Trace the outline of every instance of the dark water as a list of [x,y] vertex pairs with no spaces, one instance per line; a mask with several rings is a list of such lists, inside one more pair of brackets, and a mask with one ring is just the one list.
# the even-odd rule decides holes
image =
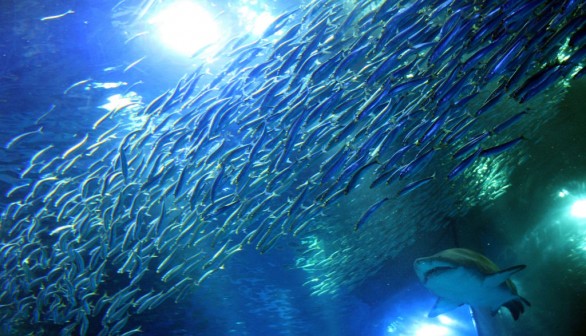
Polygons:
[[[503,268],[524,263],[528,267],[512,277],[520,294],[532,303],[517,322],[503,308],[496,317],[504,335],[582,335],[586,284],[586,221],[571,214],[571,205],[586,195],[586,131],[584,64],[585,7],[581,1],[544,2],[340,1],[201,1],[221,30],[203,50],[180,54],[162,42],[156,25],[149,22],[172,1],[71,2],[5,1],[0,12],[0,154],[0,284],[1,335],[477,335],[467,304],[438,318],[426,318],[436,298],[420,284],[413,270],[413,260],[454,246],[479,250]],[[262,21],[261,12],[271,13],[275,24],[262,33],[246,32],[247,27]],[[100,108],[116,93],[127,98],[127,106]],[[214,33],[209,22],[204,30],[179,43],[184,46]]]

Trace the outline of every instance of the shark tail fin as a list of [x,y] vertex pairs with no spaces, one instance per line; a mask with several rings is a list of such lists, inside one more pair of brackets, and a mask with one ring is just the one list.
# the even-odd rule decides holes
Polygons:
[[514,320],[518,320],[519,316],[523,313],[525,309],[524,305],[530,306],[530,305],[529,301],[524,298],[520,296],[518,296],[518,297],[510,301],[509,301],[502,305],[507,308],[510,312]]
[[514,274],[526,268],[526,265],[518,265],[500,271],[487,276],[484,281],[486,286],[492,287],[496,287],[498,286],[510,278]]

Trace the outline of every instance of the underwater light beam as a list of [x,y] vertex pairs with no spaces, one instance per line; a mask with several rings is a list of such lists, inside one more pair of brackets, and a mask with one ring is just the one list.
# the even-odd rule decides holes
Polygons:
[[116,94],[107,98],[108,102],[108,103],[105,104],[98,107],[99,108],[111,111],[117,108],[128,105],[133,102],[130,98],[122,96],[121,94]]
[[574,202],[572,206],[570,211],[571,215],[577,218],[586,218],[586,199],[579,199]]
[[220,39],[220,31],[217,23],[212,15],[205,9],[199,5],[190,1],[179,1],[169,5],[153,17],[149,22],[156,26],[160,40],[164,44],[174,51],[185,56],[190,56],[202,48],[216,42]]
[[431,324],[423,324],[416,329],[414,335],[419,336],[442,336],[451,334],[451,333],[450,329],[444,326],[442,326]]
[[273,22],[276,18],[268,12],[262,12],[260,13],[246,6],[242,7],[238,9],[238,15],[242,18],[246,30],[257,36],[261,36],[265,31]]

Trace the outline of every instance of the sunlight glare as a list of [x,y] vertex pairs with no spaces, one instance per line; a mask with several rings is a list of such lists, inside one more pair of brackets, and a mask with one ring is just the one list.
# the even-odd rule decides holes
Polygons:
[[183,55],[190,56],[202,48],[218,41],[220,37],[220,32],[217,23],[212,15],[202,7],[190,1],[180,1],[171,4],[165,8],[152,19],[151,18],[150,23],[156,26],[160,40],[172,50]]
[[580,199],[576,201],[575,201],[571,209],[571,215],[577,218],[586,218],[586,199]]

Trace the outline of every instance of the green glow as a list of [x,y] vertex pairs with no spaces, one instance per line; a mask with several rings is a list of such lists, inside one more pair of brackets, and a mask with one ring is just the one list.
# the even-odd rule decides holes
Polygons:
[[562,63],[569,59],[571,55],[571,53],[569,45],[569,38],[567,38],[562,46],[561,46],[559,51],[557,55],[557,59],[559,63]]
[[480,158],[464,173],[467,180],[471,187],[476,192],[467,195],[464,199],[469,207],[485,204],[486,205],[505,194],[510,185],[508,178],[510,172],[506,167],[505,162],[506,156],[500,156],[492,158]]
[[586,199],[580,199],[576,201],[575,201],[571,209],[571,215],[577,218],[586,218]]

